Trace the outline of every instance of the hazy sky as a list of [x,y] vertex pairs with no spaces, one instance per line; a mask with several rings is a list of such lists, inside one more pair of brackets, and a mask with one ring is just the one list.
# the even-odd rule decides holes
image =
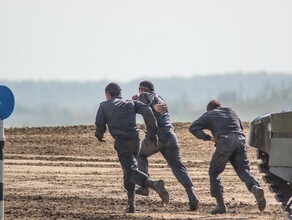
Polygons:
[[0,0],[0,79],[13,80],[27,79],[44,80],[58,79],[63,80],[99,80],[104,79],[124,81],[144,77],[192,76],[198,74],[208,74],[221,73],[259,71],[292,73],[292,0],[152,0]]

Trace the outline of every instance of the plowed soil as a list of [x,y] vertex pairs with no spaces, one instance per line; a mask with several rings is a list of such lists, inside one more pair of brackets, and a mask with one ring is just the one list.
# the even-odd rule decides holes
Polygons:
[[[254,196],[248,191],[229,164],[222,176],[228,210],[227,214],[212,215],[208,213],[215,204],[215,200],[210,195],[208,171],[209,164],[214,148],[212,142],[204,142],[197,139],[188,132],[189,123],[174,123],[175,128],[179,141],[183,160],[189,171],[200,199],[200,205],[198,210],[192,212],[188,210],[188,201],[185,191],[175,178],[163,157],[159,153],[150,157],[150,174],[152,179],[163,179],[170,195],[170,203],[164,206],[159,197],[154,191],[150,191],[150,197],[136,196],[136,212],[132,214],[126,214],[125,209],[127,201],[126,194],[123,185],[122,170],[113,146],[113,140],[107,132],[105,138],[106,142],[102,143],[98,142],[94,135],[94,126],[45,127],[29,128],[13,128],[5,129],[5,219],[111,219],[245,219],[287,219],[287,215],[282,209],[262,179],[262,175],[258,170],[257,166],[259,162],[256,158],[256,149],[252,147],[248,148],[252,174],[256,176],[264,188],[267,201],[267,206],[265,212],[260,212],[257,208]],[[248,123],[245,123],[245,131],[248,135]],[[141,125],[141,139],[144,133]]]

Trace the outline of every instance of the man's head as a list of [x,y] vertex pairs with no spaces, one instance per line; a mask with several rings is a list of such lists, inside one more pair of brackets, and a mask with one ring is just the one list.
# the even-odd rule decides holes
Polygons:
[[145,80],[145,81],[140,82],[139,87],[139,91],[148,92],[153,92],[154,90],[154,86],[152,82],[150,81]]
[[215,109],[219,107],[222,107],[222,105],[219,100],[211,100],[208,104],[206,108],[207,111],[210,111]]
[[116,83],[112,82],[108,84],[105,89],[105,93],[111,96],[112,97],[116,97],[121,95],[121,89],[119,85]]

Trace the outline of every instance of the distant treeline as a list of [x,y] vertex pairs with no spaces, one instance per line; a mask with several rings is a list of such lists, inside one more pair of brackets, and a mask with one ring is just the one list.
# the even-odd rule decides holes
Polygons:
[[[290,111],[292,103],[292,74],[268,73],[261,72],[247,74],[239,73],[220,75],[196,76],[189,78],[166,78],[162,79],[148,78],[154,83],[156,92],[160,94],[165,100],[168,103],[173,122],[190,122],[194,120],[205,111],[205,106],[210,100],[215,98],[220,100],[224,105],[229,106],[236,110],[243,121],[250,121],[259,116],[273,112]],[[101,101],[105,100],[104,88],[110,81],[86,82],[35,81],[0,81],[0,84],[8,86],[14,92],[16,105],[12,116],[5,121],[5,127],[42,126],[61,126],[82,124],[87,125],[94,124],[96,111]],[[138,93],[138,86],[140,81],[146,78],[142,78],[125,83],[118,82],[122,88],[123,98],[130,99],[133,95]],[[138,121],[142,119],[138,117]]]

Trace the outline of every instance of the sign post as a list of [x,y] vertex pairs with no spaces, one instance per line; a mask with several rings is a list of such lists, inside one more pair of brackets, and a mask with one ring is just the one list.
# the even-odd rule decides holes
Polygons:
[[5,143],[4,126],[4,119],[8,118],[11,114],[13,112],[14,108],[15,101],[14,100],[14,96],[10,89],[6,86],[0,85],[0,220],[4,220],[4,147]]

